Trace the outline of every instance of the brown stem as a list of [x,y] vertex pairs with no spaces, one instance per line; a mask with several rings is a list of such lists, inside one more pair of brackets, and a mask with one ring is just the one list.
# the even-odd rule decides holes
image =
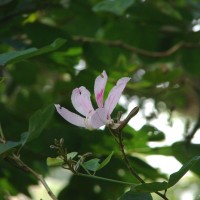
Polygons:
[[197,121],[194,126],[190,133],[186,136],[185,141],[186,139],[186,145],[188,146],[190,143],[195,134],[200,127],[200,112],[197,120]]
[[5,144],[6,142],[6,141],[2,128],[0,123],[0,143],[1,143]]
[[127,166],[127,167],[132,175],[141,183],[145,183],[143,179],[138,175],[131,165],[128,158],[127,157],[125,152],[123,143],[122,134],[117,135],[119,136],[118,138],[120,150],[122,154],[123,158],[123,159],[125,162]]
[[123,131],[122,130],[133,117],[138,113],[139,109],[139,107],[134,107],[136,108],[133,108],[126,118],[122,121],[121,121],[120,125],[115,129],[119,132]]
[[[116,140],[118,144],[123,157],[123,161],[124,160],[127,167],[132,175],[141,183],[145,183],[145,181],[139,176],[135,170],[131,165],[129,160],[125,152],[124,147],[123,141],[122,134],[119,130],[114,129],[110,129],[109,127],[109,129],[112,135],[116,136],[114,137],[118,136],[118,139],[117,140],[115,139]],[[169,199],[165,196],[166,195],[159,192],[154,192],[165,200],[167,200]]]
[[118,144],[123,157],[123,161],[124,160],[127,167],[132,175],[141,183],[145,183],[143,179],[138,175],[131,165],[128,158],[127,157],[127,156],[125,152],[124,147],[123,140],[121,132],[118,132],[120,131],[116,129],[112,129],[108,127],[108,128],[111,133],[115,138],[115,140]]
[[32,174],[35,178],[41,182],[44,187],[51,198],[51,199],[56,200],[58,200],[54,194],[49,187],[42,175],[39,174],[32,169],[28,166],[21,160],[19,156],[16,156],[14,153],[13,155],[8,157],[10,160],[14,161],[15,165],[19,168],[24,171]]
[[184,47],[185,48],[199,48],[200,46],[200,45],[198,42],[197,44],[191,43],[186,43],[181,41],[177,43],[176,44],[165,51],[160,52],[156,51],[150,51],[135,47],[131,45],[127,44],[122,41],[118,40],[110,41],[112,40],[98,40],[94,38],[79,36],[74,36],[73,39],[74,41],[86,43],[100,43],[108,46],[115,47],[123,48],[124,49],[133,52],[137,54],[143,55],[149,57],[157,58],[170,56],[171,55],[180,49]]
[[[145,182],[136,172],[131,165],[128,158],[127,158],[126,154],[124,150],[123,139],[122,140],[122,135],[120,132],[119,137],[119,144],[121,151],[121,152],[123,156],[123,158],[129,170],[133,176],[137,178],[137,180],[141,181],[139,182],[141,183],[145,183]],[[166,196],[159,192],[154,192],[161,197],[166,200],[168,200],[168,198]]]

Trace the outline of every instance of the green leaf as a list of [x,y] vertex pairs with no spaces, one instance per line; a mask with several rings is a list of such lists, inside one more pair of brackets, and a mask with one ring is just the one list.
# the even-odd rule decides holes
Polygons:
[[72,159],[79,153],[77,152],[71,152],[67,154],[67,159]]
[[100,165],[99,163],[100,159],[94,158],[96,159],[92,159],[86,162],[85,162],[82,164],[84,168],[86,168],[88,170],[95,172],[97,171]]
[[106,166],[110,161],[110,159],[111,159],[114,152],[110,152],[112,153],[108,155],[105,160],[102,161],[99,166],[98,170],[99,170]]
[[[3,158],[9,155],[9,153],[13,151],[13,149],[17,147],[22,144],[24,136],[25,136],[25,134],[24,132],[21,136],[21,137],[20,141],[6,141],[6,143],[0,143],[0,157],[4,157]],[[1,125],[0,126],[0,137],[3,137],[3,131]]]
[[185,70],[191,74],[196,75],[200,75],[200,67],[199,69],[200,58],[199,56],[200,52],[199,48],[195,48],[191,49],[184,49],[182,52],[182,65]]
[[119,200],[153,200],[153,199],[150,193],[140,192],[142,193],[134,191],[131,190],[127,192],[122,195]]
[[59,38],[54,41],[54,42],[49,45],[39,49],[34,47],[25,50],[9,52],[8,53],[0,54],[0,65],[5,65],[9,63],[12,63],[27,59],[32,57],[44,54],[55,50],[62,46],[66,41],[67,40]]
[[168,182],[160,182],[144,183],[134,186],[133,185],[133,189],[137,191],[148,192],[153,192],[165,190],[173,186],[189,171],[192,167],[194,165],[198,162],[200,161],[200,156],[197,156],[195,157],[186,163],[176,172],[170,175],[169,180]]
[[10,73],[12,77],[15,84],[30,86],[36,83],[37,78],[38,74],[38,70],[35,64],[30,60],[22,61],[18,63],[15,64],[15,68],[14,66],[10,71]]
[[161,177],[166,179],[167,178],[165,174],[162,173],[157,169],[153,167],[147,163],[143,160],[137,157],[129,156],[129,160],[132,166],[134,166],[134,167],[137,172],[137,173],[141,174],[145,177],[152,180],[156,180],[157,178],[161,178]]
[[62,159],[59,157],[54,158],[48,157],[47,160],[47,165],[50,166],[59,166],[63,164],[64,163]]
[[[195,157],[182,166],[179,171],[175,172],[176,173],[171,174],[168,182],[168,188],[171,187],[177,183],[191,168],[191,167],[199,161],[200,161],[200,156],[197,156]],[[198,166],[199,168],[199,165]]]
[[[0,154],[3,158],[5,156],[11,151],[15,148],[21,145],[24,146],[25,143],[30,141],[34,139],[39,136],[50,120],[53,115],[55,108],[54,110],[54,106],[50,105],[51,106],[48,106],[44,109],[40,110],[33,114],[29,121],[29,129],[28,131],[21,134],[20,142],[19,140],[18,142],[12,141],[8,141],[4,144],[0,143]],[[1,129],[0,131],[1,133]]]
[[150,147],[142,149],[142,148],[138,150],[138,153],[142,153],[152,155],[152,154],[156,155],[160,155],[171,156],[173,155],[171,146],[162,146],[164,147],[160,147],[150,148]]
[[4,158],[5,157],[15,148],[21,144],[20,142],[8,141],[4,144],[2,143],[0,143],[0,157]]
[[153,192],[165,190],[167,187],[167,182],[165,181],[163,182],[157,182],[147,183],[143,183],[139,185],[137,185],[133,187],[136,191],[149,192]]
[[43,130],[47,125],[51,119],[53,115],[55,109],[53,105],[50,105],[43,109],[39,110],[32,115],[29,121],[29,126],[28,135],[27,133],[22,134],[22,137],[21,135],[23,141],[22,145],[26,144],[25,143],[30,141],[34,139],[40,135]]
[[122,15],[125,11],[127,9],[136,1],[134,0],[106,0],[101,2],[100,2],[93,7],[93,11],[98,12],[105,11],[113,13],[117,15]]
[[[187,162],[193,158],[193,157],[198,156],[200,155],[200,144],[192,144],[186,145],[186,143],[184,142],[177,142],[173,144],[172,147],[173,154],[177,160],[183,164]],[[195,173],[199,176],[200,176],[200,169],[198,165],[199,164],[195,164],[190,170]]]
[[148,140],[151,141],[160,141],[165,139],[165,137],[164,133],[159,130],[156,128],[152,126],[148,125],[144,125],[139,131],[139,135],[140,134],[144,133],[148,135]]

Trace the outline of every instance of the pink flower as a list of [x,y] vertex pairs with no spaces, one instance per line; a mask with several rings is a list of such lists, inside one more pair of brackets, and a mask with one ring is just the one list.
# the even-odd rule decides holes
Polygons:
[[111,114],[116,106],[123,91],[127,83],[130,79],[131,78],[126,77],[119,79],[116,85],[111,89],[105,102],[103,100],[104,92],[107,80],[107,75],[105,71],[104,71],[95,79],[94,90],[95,96],[98,107],[96,110],[93,108],[90,97],[90,93],[83,85],[79,88],[74,89],[72,93],[71,100],[74,107],[81,115],[76,114],[63,107],[62,108],[59,104],[55,104],[56,109],[57,111],[64,119],[72,124],[77,125],[75,126],[83,127],[90,130],[99,128],[100,127],[104,125],[108,125],[113,123],[113,120],[111,118]]

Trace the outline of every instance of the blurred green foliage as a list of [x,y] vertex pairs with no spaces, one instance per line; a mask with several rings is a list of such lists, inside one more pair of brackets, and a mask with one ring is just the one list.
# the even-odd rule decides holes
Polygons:
[[[67,150],[82,153],[91,152],[101,159],[105,158],[114,150],[114,155],[109,164],[98,173],[102,176],[125,181],[134,181],[127,172],[123,176],[117,173],[121,170],[126,171],[117,146],[107,130],[88,131],[74,126],[66,122],[55,113],[51,119],[43,112],[44,118],[32,118],[37,110],[43,108],[50,109],[49,113],[53,114],[52,104],[58,103],[73,111],[71,100],[71,93],[74,88],[84,85],[93,93],[94,79],[105,69],[109,77],[105,96],[120,77],[128,76],[132,78],[123,93],[129,102],[135,98],[139,99],[140,112],[143,112],[145,99],[150,98],[154,100],[156,112],[146,116],[146,123],[144,127],[137,131],[128,126],[124,129],[124,137],[131,161],[138,172],[145,180],[154,181],[160,178],[165,180],[166,176],[145,162],[142,156],[131,156],[135,152],[142,154],[174,156],[177,160],[184,164],[194,156],[199,156],[200,144],[191,144],[191,140],[200,126],[200,11],[200,4],[198,0],[178,0],[174,1],[156,0],[117,0],[113,1],[105,0],[51,0],[47,1],[27,0],[5,0],[0,2],[0,22],[1,26],[0,37],[0,120],[2,131],[7,141],[7,148],[0,146],[0,151],[2,156],[0,174],[0,196],[2,197],[7,194],[15,195],[21,193],[29,195],[28,186],[37,183],[32,177],[11,166],[5,159],[7,151],[18,146],[32,136],[21,137],[22,134],[29,130],[30,135],[30,120],[36,120],[36,126],[33,131],[36,138],[24,146],[20,153],[23,160],[41,174],[48,175],[46,157],[56,157],[55,152],[49,148],[55,138],[64,138]],[[70,180],[70,184],[65,187],[58,196],[59,200],[74,199],[78,200],[95,199],[103,200],[116,199],[128,188],[126,186],[73,176]],[[158,113],[167,112],[171,116],[175,110],[184,117],[189,119],[195,124],[193,128],[187,129],[188,123],[185,124],[185,140],[176,143],[171,146],[151,148],[148,142],[153,141],[160,142],[165,139],[165,134],[148,124]],[[199,163],[191,169],[198,177],[200,173]],[[121,109],[125,113],[125,108],[118,105],[113,116]],[[94,189],[94,185],[99,185],[101,191],[97,193]],[[129,198],[131,192],[124,195],[121,199]],[[94,95],[91,99],[94,103]],[[40,122],[44,119],[44,125]]]

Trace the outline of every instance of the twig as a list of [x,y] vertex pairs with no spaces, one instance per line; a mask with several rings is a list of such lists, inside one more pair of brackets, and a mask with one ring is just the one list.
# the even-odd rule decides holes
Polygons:
[[[124,124],[120,127],[120,125],[117,129],[113,129],[109,127],[108,128],[111,133],[114,137],[116,142],[118,143],[120,150],[122,154],[123,160],[124,160],[127,167],[132,175],[141,183],[145,183],[145,181],[139,176],[135,170],[131,165],[129,160],[125,152],[123,141],[122,132],[121,132],[122,130],[131,118],[136,115],[139,110],[139,108],[137,107],[133,109],[127,117],[128,118],[124,120]],[[154,192],[165,200],[169,200],[168,199],[165,194],[166,194],[166,192],[163,194],[159,192]]]
[[2,128],[0,123],[0,143],[1,143],[5,144],[6,142],[6,141]]
[[123,158],[123,159],[125,162],[129,170],[133,176],[137,178],[137,180],[141,183],[145,183],[145,182],[136,172],[131,165],[128,158],[127,157],[125,152],[123,143],[122,134],[119,134],[119,145]]
[[186,145],[189,145],[192,139],[197,131],[200,127],[200,112],[197,120],[197,121],[194,126],[190,133],[187,133],[189,134],[185,137]]
[[81,173],[77,173],[76,175],[85,177],[97,179],[110,182],[122,184],[130,185],[134,185],[134,183],[126,182],[112,179],[101,177],[93,175],[89,175]]
[[[124,148],[122,135],[120,132],[118,139],[119,137],[119,145],[121,152],[123,156],[123,160],[124,160],[127,166],[127,167],[131,173],[136,179],[137,177],[137,180],[141,183],[145,183],[145,181],[139,176],[131,165],[127,156],[126,155]],[[161,197],[166,200],[168,200],[168,199],[165,195],[165,193],[163,196],[163,194],[159,192],[154,192]]]
[[54,194],[49,187],[42,175],[39,174],[32,169],[28,166],[21,160],[19,156],[17,156],[14,154],[12,155],[11,155],[7,158],[10,160],[14,161],[15,165],[20,169],[24,171],[32,174],[36,179],[40,181],[45,188],[50,197],[54,200],[58,200]]
[[98,40],[93,38],[87,37],[78,36],[74,36],[73,39],[74,41],[86,43],[100,43],[108,46],[115,47],[123,48],[124,49],[138,54],[150,57],[158,58],[161,57],[166,57],[171,55],[181,48],[185,47],[186,48],[200,48],[200,44],[199,43],[195,44],[191,43],[186,43],[181,41],[176,44],[165,51],[160,52],[154,51],[150,51],[135,47],[127,44],[119,40],[109,41],[111,40]]
[[117,131],[120,132],[127,124],[139,111],[139,107],[134,107],[136,108],[133,108],[126,118],[125,117],[124,121],[122,121],[120,125],[117,127]]

